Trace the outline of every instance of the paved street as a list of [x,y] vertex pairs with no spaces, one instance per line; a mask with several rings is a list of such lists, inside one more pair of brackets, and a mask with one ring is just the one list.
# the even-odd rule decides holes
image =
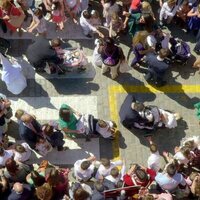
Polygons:
[[[146,166],[146,160],[149,154],[147,141],[143,136],[142,132],[138,131],[131,132],[120,125],[120,117],[126,108],[127,103],[130,101],[130,96],[133,95],[138,99],[151,105],[156,105],[165,109],[178,112],[183,117],[178,123],[178,127],[172,130],[168,130],[164,129],[156,132],[153,138],[158,145],[160,152],[167,150],[172,153],[175,146],[180,144],[180,141],[185,137],[198,134],[198,122],[195,116],[193,105],[200,101],[200,75],[191,67],[194,60],[193,56],[186,66],[182,66],[174,65],[166,76],[168,84],[166,87],[158,88],[154,88],[146,83],[143,77],[142,70],[132,70],[128,73],[122,74],[115,80],[111,80],[110,75],[101,75],[101,69],[90,64],[86,72],[82,74],[75,72],[67,72],[67,74],[62,76],[36,74],[26,60],[23,60],[23,54],[32,38],[25,34],[22,38],[15,37],[11,38],[7,37],[11,42],[12,48],[9,53],[16,57],[22,65],[25,74],[28,79],[28,86],[20,95],[16,96],[7,91],[5,84],[0,81],[0,92],[6,95],[12,102],[12,107],[14,111],[18,108],[24,109],[28,112],[35,115],[37,119],[43,123],[50,120],[57,120],[59,106],[63,103],[67,103],[75,109],[83,113],[90,113],[99,118],[107,120],[111,119],[116,121],[120,133],[117,140],[113,142],[100,138],[94,139],[90,142],[85,143],[84,138],[79,138],[74,144],[70,141],[66,141],[66,145],[70,147],[70,150],[56,157],[57,153],[53,152],[51,158],[57,157],[52,162],[69,165],[73,164],[74,160],[84,157],[92,153],[98,157],[121,158],[125,159],[127,165],[133,162],[137,162]],[[69,29],[69,34],[64,36],[64,40],[73,47],[81,46],[90,61],[94,47],[94,41],[91,39],[87,39],[80,35],[79,29]],[[177,36],[181,36],[186,41],[190,38],[190,45],[193,50],[194,42],[193,36],[177,30],[173,26],[172,33]],[[127,55],[130,48],[130,39],[124,35],[119,43]],[[10,127],[11,136],[18,139],[17,134],[17,125],[14,117]],[[52,38],[56,35],[51,33],[48,38]],[[129,61],[133,58],[131,54]]]

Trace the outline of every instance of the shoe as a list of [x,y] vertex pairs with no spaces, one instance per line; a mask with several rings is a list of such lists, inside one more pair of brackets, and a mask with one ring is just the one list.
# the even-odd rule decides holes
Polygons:
[[87,38],[91,38],[93,37],[89,34],[87,34],[86,36]]
[[167,84],[167,82],[165,81],[158,81],[160,82],[156,82],[156,86],[159,87],[161,87]]
[[79,73],[87,71],[85,70],[87,69],[83,67],[79,67],[78,69],[77,67],[77,70]]

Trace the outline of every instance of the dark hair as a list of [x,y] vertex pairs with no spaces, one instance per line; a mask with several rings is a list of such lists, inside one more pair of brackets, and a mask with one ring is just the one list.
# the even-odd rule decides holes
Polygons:
[[65,180],[61,180],[61,177],[58,170],[54,168],[51,168],[49,172],[46,177],[47,177],[47,181],[51,186],[55,186],[61,181],[65,182],[63,181]]
[[84,190],[85,189],[79,188],[75,190],[74,193],[73,198],[74,196],[74,200],[85,200],[89,197],[89,193]]
[[70,117],[71,113],[70,109],[66,108],[60,108],[59,113],[60,119],[61,117],[64,121],[69,122],[70,121]]
[[148,178],[147,173],[143,170],[139,168],[137,168],[135,172],[136,175],[140,180],[141,181],[143,182],[148,180]]
[[107,48],[112,47],[113,47],[115,43],[114,39],[110,37],[106,37],[104,40],[104,44]]
[[44,127],[43,131],[45,135],[50,136],[53,134],[53,128],[54,130],[53,126],[52,126],[48,124],[44,124],[43,127]]
[[5,166],[8,171],[8,172],[13,173],[13,174],[17,172],[18,168],[18,166],[16,162],[13,158],[8,158],[5,163]]
[[182,148],[181,146],[180,152],[188,159],[190,159],[190,156],[189,158],[190,154],[190,149],[188,147],[184,146]]
[[61,6],[59,1],[55,2],[52,2],[52,6],[53,4],[54,6],[53,10],[58,10],[62,7]]
[[141,102],[135,102],[134,105],[134,110],[136,110],[138,112],[143,111],[145,107],[143,103]]
[[144,18],[145,23],[144,26],[145,30],[149,33],[151,33],[153,30],[154,19],[153,18],[151,15],[147,15],[143,16]]
[[116,167],[115,167],[111,169],[110,175],[114,177],[118,177],[119,175],[119,169]]
[[31,174],[31,176],[30,176],[33,182],[35,187],[38,187],[44,184],[45,182],[45,178],[42,176],[36,171],[32,171]]
[[89,163],[91,162],[86,160],[82,162],[81,165],[81,169],[83,170],[87,170],[90,166],[91,163]]
[[0,155],[3,155],[4,151],[4,150],[1,146],[0,148]]
[[20,144],[18,144],[15,146],[15,150],[20,153],[22,153],[26,152],[26,149],[24,148],[25,147]]
[[62,42],[61,41],[59,38],[55,38],[51,40],[51,45],[52,47],[56,47],[60,46]]
[[169,54],[169,50],[167,49],[162,49],[164,48],[160,49],[159,54],[160,58],[164,58],[168,56]]
[[106,158],[102,158],[100,161],[103,166],[105,167],[109,167],[110,165],[110,160]]
[[173,177],[176,173],[176,166],[173,164],[169,164],[166,169],[167,174],[171,177]]
[[40,8],[36,8],[34,11],[34,15],[36,15],[40,20],[43,16],[43,13],[41,9]]
[[91,15],[88,10],[85,10],[83,13],[83,17],[87,19],[90,19],[91,17]]

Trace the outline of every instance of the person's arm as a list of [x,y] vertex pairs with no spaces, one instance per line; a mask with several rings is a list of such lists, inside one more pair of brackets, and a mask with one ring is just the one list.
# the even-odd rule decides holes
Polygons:
[[37,18],[33,18],[33,20],[30,26],[27,28],[28,32],[32,32],[35,28],[37,28],[40,23],[40,20]]
[[79,133],[79,130],[73,130],[69,129],[66,127],[62,128],[62,130],[66,133]]
[[160,21],[162,22],[164,15],[166,11],[166,3],[164,3],[161,8],[159,18]]
[[197,16],[198,14],[198,12],[196,11],[193,10],[195,9],[191,9],[188,13],[187,16],[190,17]]
[[125,29],[127,25],[129,19],[130,13],[124,11],[123,14],[126,18],[125,19],[125,20],[123,24],[123,28]]

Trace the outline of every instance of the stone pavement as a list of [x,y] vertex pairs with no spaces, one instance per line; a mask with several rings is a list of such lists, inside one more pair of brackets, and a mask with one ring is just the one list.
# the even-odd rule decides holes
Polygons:
[[[159,130],[153,137],[159,148],[160,152],[167,150],[172,153],[175,146],[180,144],[180,141],[185,137],[198,134],[198,122],[195,115],[193,104],[200,101],[200,87],[199,74],[191,67],[194,60],[193,56],[185,67],[175,64],[167,75],[168,88],[159,88],[155,89],[147,84],[143,77],[144,68],[137,71],[132,69],[129,73],[122,74],[115,80],[111,80],[109,74],[102,76],[101,69],[91,65],[89,71],[83,74],[70,73],[64,76],[43,76],[34,73],[28,64],[22,64],[29,69],[28,74],[28,86],[20,95],[16,96],[7,91],[4,83],[0,83],[1,93],[3,93],[12,100],[13,108],[24,108],[29,112],[36,115],[41,122],[58,118],[58,109],[61,103],[68,103],[73,107],[83,112],[92,113],[100,118],[107,120],[111,119],[115,120],[121,133],[118,140],[113,142],[100,138],[94,141],[86,143],[86,147],[82,146],[83,152],[87,151],[89,146],[92,153],[96,152],[97,156],[112,158],[122,158],[126,160],[127,165],[133,162],[137,162],[146,166],[146,160],[149,154],[148,144],[144,137],[144,133],[140,131],[130,131],[124,128],[120,123],[120,119],[119,115],[123,115],[124,110],[128,101],[130,101],[130,95],[135,95],[137,99],[152,105],[179,112],[183,118],[178,122],[178,127],[172,130]],[[22,37],[22,39],[11,40],[12,46],[11,54],[19,59],[23,58],[23,54],[31,40]],[[79,39],[66,41],[72,46],[82,46],[86,54],[91,57],[94,46],[93,40]],[[190,40],[191,49],[194,45],[194,37],[176,29],[176,27],[172,27],[171,30],[174,35],[182,37],[186,41]],[[122,36],[120,44],[127,56],[130,47],[130,38],[126,36]],[[60,156],[57,162],[69,164],[69,160],[75,155],[72,150],[69,159],[62,159],[68,156]],[[12,133],[14,129],[16,137],[17,125],[13,122],[10,129]],[[78,38],[80,33],[74,32],[74,38]],[[81,153],[79,158],[82,158],[86,155]],[[131,55],[129,60],[133,59]]]

